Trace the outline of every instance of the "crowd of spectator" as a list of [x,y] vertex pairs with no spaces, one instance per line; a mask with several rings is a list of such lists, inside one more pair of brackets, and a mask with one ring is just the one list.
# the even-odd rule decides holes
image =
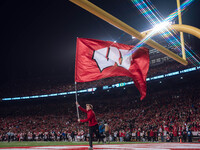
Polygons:
[[[135,100],[135,96],[130,94],[123,96],[98,98],[94,99],[89,97],[79,102],[83,107],[87,103],[91,103],[94,107],[97,119],[101,125],[102,120],[110,126],[109,138],[113,141],[172,141],[180,141],[180,139],[184,142],[192,142],[192,136],[197,136],[200,131],[200,86],[196,85],[187,86],[176,89],[161,90],[158,92],[154,91],[143,101]],[[50,100],[26,101],[5,103],[0,105],[0,141],[12,140],[21,141],[28,141],[26,140],[34,141],[38,140],[43,141],[88,141],[88,129],[87,124],[79,124],[77,121],[76,110],[74,100],[67,99],[63,100],[58,100]],[[86,118],[85,114],[81,113],[80,118]]]

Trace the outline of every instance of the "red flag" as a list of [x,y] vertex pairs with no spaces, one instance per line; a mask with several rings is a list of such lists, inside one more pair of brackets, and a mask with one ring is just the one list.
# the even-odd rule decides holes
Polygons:
[[123,44],[115,43],[108,41],[104,41],[92,39],[78,38],[77,41],[76,55],[75,74],[75,82],[87,82],[97,80],[104,78],[115,76],[127,76],[132,78],[141,95],[141,101],[146,95],[146,80],[147,74],[149,67],[149,53],[148,49],[143,47],[136,50],[132,55],[128,55],[129,51],[135,47],[133,46]]

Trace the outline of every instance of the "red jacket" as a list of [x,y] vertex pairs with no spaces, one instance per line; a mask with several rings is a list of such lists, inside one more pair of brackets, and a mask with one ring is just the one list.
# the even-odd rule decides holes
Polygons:
[[88,110],[88,111],[80,106],[78,108],[83,112],[87,113],[87,119],[81,119],[80,122],[89,122],[89,126],[94,126],[99,123],[96,121],[96,120],[94,111],[92,109]]
[[150,137],[153,137],[154,135],[154,133],[152,129],[150,132]]

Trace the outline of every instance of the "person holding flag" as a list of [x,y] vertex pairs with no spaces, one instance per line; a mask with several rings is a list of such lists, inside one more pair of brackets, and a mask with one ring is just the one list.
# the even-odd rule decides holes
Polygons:
[[[77,101],[77,93],[76,82],[88,82],[116,76],[126,76],[132,78],[136,87],[137,87],[141,95],[140,100],[144,99],[146,96],[146,79],[149,68],[149,51],[146,47],[142,47],[134,49],[135,46],[131,45],[127,45],[109,41],[105,41],[93,39],[83,38],[77,38],[76,48],[75,69],[75,80],[76,100],[77,110],[78,122],[89,122],[89,132],[90,136],[89,141],[90,146],[89,149],[93,149],[92,146],[92,136],[94,132],[99,140],[100,136],[99,135],[99,129],[98,124],[96,120],[94,111],[93,110],[93,106],[90,104],[86,104],[86,109],[82,108]],[[79,115],[78,108],[83,112],[87,113],[87,119],[82,119],[84,120],[79,119]]]
[[98,123],[96,119],[95,114],[93,110],[93,106],[90,104],[86,104],[86,109],[82,108],[76,100],[76,104],[79,109],[83,112],[87,114],[87,119],[79,119],[78,117],[78,122],[80,122],[84,123],[85,122],[89,122],[89,146],[91,146],[87,149],[92,150],[93,150],[92,139],[93,141],[93,136],[94,132],[97,138],[98,140],[99,138],[99,128]]

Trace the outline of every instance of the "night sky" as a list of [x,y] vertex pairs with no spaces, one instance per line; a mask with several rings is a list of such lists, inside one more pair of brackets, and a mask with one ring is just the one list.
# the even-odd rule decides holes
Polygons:
[[[62,79],[70,83],[74,82],[74,69],[76,45],[76,37],[91,38],[102,40],[106,40],[115,41],[126,44],[126,41],[131,40],[131,36],[123,32],[95,16],[72,3],[67,0],[0,0],[1,28],[1,56],[1,83],[5,83],[21,79],[43,78],[45,79],[49,78]],[[136,29],[140,31],[143,31],[151,28],[150,24],[132,3],[131,0],[90,0],[90,1]],[[200,0],[195,0],[187,9],[183,16],[183,24],[191,25],[200,28],[200,16],[199,18],[200,10]],[[152,2],[164,17],[166,17],[176,9],[176,0],[150,0]]]

